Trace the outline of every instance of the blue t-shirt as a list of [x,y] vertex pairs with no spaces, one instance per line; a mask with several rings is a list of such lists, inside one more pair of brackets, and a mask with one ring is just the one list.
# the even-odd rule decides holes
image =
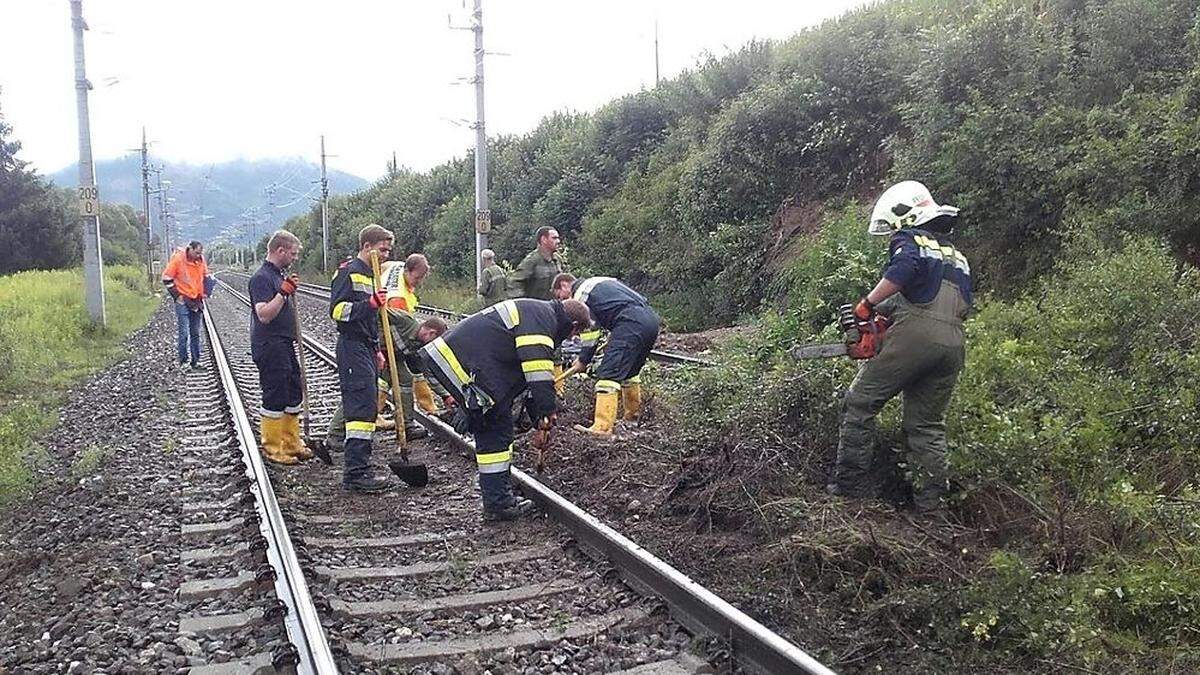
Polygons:
[[251,318],[251,345],[260,345],[272,339],[295,340],[295,309],[290,299],[286,301],[283,307],[273,320],[268,323],[261,322],[253,307],[258,303],[271,301],[279,292],[283,281],[282,271],[271,262],[265,261],[250,279],[248,287],[251,304],[250,314]]
[[973,302],[969,263],[965,256],[946,241],[940,240],[928,231],[912,228],[900,230],[894,233],[889,243],[889,262],[885,268],[884,277],[900,286],[902,294],[912,303],[926,303],[935,299],[943,280],[950,281],[959,289],[966,303],[970,306]]

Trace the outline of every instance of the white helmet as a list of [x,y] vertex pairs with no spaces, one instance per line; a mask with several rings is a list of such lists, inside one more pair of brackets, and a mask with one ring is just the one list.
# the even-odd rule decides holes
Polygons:
[[890,187],[879,197],[872,211],[868,232],[873,235],[888,235],[897,230],[907,227],[919,227],[941,216],[956,217],[960,211],[957,207],[937,204],[928,189],[922,183],[915,181],[903,181]]

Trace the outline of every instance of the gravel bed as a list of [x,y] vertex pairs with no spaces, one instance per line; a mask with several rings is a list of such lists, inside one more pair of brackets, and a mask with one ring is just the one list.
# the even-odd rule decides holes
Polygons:
[[[174,367],[174,317],[166,305],[128,341],[130,357],[79,386],[59,413],[59,425],[41,441],[48,456],[35,470],[35,492],[30,499],[13,506],[0,522],[0,583],[0,671],[18,673],[168,670],[188,665],[187,657],[174,642],[180,607],[173,594],[182,578],[178,565],[179,527],[177,447],[170,441],[180,373]],[[81,473],[84,457],[104,456],[95,473]]]
[[[543,629],[565,624],[572,619],[604,614],[637,603],[641,598],[631,591],[620,591],[614,594],[610,584],[594,578],[589,582],[584,580],[577,591],[521,602],[498,604],[479,609],[433,611],[410,615],[347,619],[342,621],[339,631],[342,638],[368,642],[386,642],[397,644],[470,636],[479,636],[530,629]],[[556,579],[509,579],[507,583],[482,586],[475,590],[488,590],[550,582]],[[439,595],[422,586],[419,594],[423,596]]]
[[500,565],[470,566],[468,558],[450,558],[462,563],[450,571],[408,578],[361,581],[341,581],[337,583],[339,597],[344,600],[364,602],[382,599],[407,600],[504,589],[536,584],[544,584],[562,580],[575,580],[582,586],[597,574],[590,570],[565,570],[560,561],[545,559]]

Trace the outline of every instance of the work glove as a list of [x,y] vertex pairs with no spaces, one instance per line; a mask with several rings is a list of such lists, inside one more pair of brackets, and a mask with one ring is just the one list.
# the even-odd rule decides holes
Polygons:
[[532,447],[540,449],[548,446],[551,438],[551,431],[557,416],[552,413],[538,421],[534,432],[531,438],[530,443]]
[[470,432],[470,416],[464,409],[455,409],[451,418],[450,425],[459,435]]
[[870,302],[865,295],[857,304],[854,309],[854,316],[861,321],[869,321],[875,313],[875,304]]
[[457,400],[451,395],[446,395],[443,399],[443,404],[447,410],[452,410],[458,406]]
[[386,360],[382,351],[376,351],[375,356],[375,360],[377,368],[380,372],[384,371],[387,367]]
[[387,292],[384,288],[376,291],[370,296],[369,301],[371,308],[377,310],[382,307],[386,306]]
[[301,278],[296,274],[291,274],[282,281],[279,292],[286,297],[293,295],[296,291]]

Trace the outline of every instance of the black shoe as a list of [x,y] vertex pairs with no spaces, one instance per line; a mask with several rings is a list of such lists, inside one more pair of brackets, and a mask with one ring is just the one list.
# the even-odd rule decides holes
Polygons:
[[313,441],[311,450],[316,457],[326,465],[332,465],[333,462],[328,445],[322,441]]
[[351,492],[374,493],[390,490],[394,486],[392,482],[378,477],[371,476],[343,482],[343,489]]
[[417,440],[429,437],[429,432],[423,425],[417,424],[412,424],[405,427],[405,435],[407,440]]
[[324,446],[328,452],[335,453],[340,453],[344,452],[344,439],[336,439],[327,437],[324,442]]
[[504,508],[493,510],[489,509],[485,509],[483,516],[484,522],[512,521],[516,520],[532,511],[534,507],[533,502],[527,499],[514,498],[514,502]]
[[204,364],[196,362],[191,364],[191,369],[195,371],[200,371],[207,370],[207,368]]

